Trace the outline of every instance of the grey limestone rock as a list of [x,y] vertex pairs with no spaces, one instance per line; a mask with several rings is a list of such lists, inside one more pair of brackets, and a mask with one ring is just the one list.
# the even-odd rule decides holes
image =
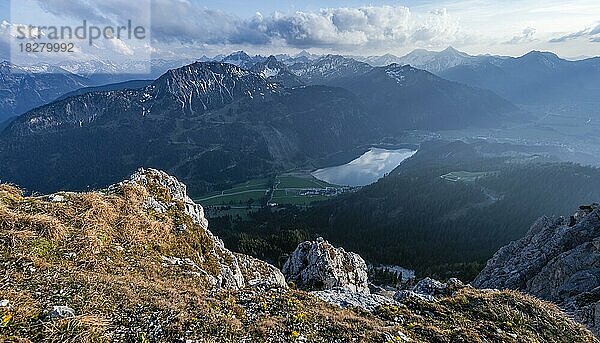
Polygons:
[[510,289],[520,290],[545,300],[552,301],[574,316],[575,319],[586,325],[599,336],[600,332],[600,209],[598,204],[583,206],[570,218],[541,218],[531,228],[525,237],[502,248],[489,260],[485,268],[472,283],[476,288]]
[[357,254],[351,252],[347,252],[342,248],[336,248],[321,238],[316,241],[310,242],[304,242],[300,244],[287,260],[282,270],[287,280],[293,282],[298,288],[310,291],[318,291],[336,288],[342,288],[354,292],[369,294],[369,290],[367,272],[367,266],[364,260]]

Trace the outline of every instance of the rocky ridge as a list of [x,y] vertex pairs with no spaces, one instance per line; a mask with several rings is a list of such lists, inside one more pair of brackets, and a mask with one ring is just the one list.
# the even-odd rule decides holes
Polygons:
[[472,284],[480,288],[511,289],[523,291],[545,300],[551,301],[557,304],[600,336],[600,205],[594,204],[589,206],[583,206],[570,218],[540,218],[532,227],[525,237],[502,248],[489,260],[485,268]]

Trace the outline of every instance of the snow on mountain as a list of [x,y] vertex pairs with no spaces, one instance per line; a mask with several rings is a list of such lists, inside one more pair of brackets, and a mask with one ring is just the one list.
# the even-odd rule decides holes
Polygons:
[[266,79],[282,84],[287,87],[293,87],[302,85],[303,83],[298,76],[291,72],[289,68],[284,63],[280,62],[277,58],[273,56],[269,56],[266,60],[256,63],[250,70],[262,76]]
[[389,68],[386,70],[386,74],[390,77],[395,80],[398,85],[403,85],[404,82],[406,78],[405,71],[401,69],[395,68],[391,67],[393,68]]
[[355,57],[354,58],[358,60],[369,64],[376,67],[383,66],[387,66],[391,64],[398,63],[400,63],[400,59],[399,57],[392,54],[384,54],[386,55],[378,56],[373,56],[363,57],[359,56]]
[[404,56],[397,59],[396,63],[403,65],[407,64],[420,69],[423,69],[436,74],[444,71],[450,68],[461,65],[467,65],[474,64],[481,60],[481,57],[473,56],[467,54],[459,51],[449,46],[447,49],[439,52],[429,51],[421,49],[415,50],[407,55]]
[[321,84],[352,75],[364,74],[372,69],[372,66],[365,63],[357,61],[351,58],[344,57],[339,55],[327,55],[314,61],[303,63],[297,63],[291,66],[290,69],[294,74],[298,76],[307,83],[316,84]]
[[250,56],[243,51],[239,51],[231,54],[225,57],[220,61],[223,63],[227,63],[235,65],[244,69],[249,69],[253,67],[257,63],[265,59],[263,57],[258,55],[253,57]]
[[96,74],[116,74],[122,72],[121,68],[118,64],[111,62],[96,60],[91,61],[87,61],[75,63],[61,63],[57,65],[71,73],[86,77]]
[[0,122],[22,113],[53,100],[65,93],[87,86],[89,81],[82,77],[72,74],[65,70],[52,65],[40,65],[29,67],[25,67],[17,66],[4,60],[0,65]]

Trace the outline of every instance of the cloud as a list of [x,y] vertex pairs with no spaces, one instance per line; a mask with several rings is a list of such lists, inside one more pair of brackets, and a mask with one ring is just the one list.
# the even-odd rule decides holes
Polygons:
[[270,18],[265,20],[265,34],[269,37],[282,39],[289,45],[299,47],[355,47],[359,46],[372,47],[401,46],[413,43],[424,43],[428,45],[445,45],[454,42],[459,31],[458,24],[453,20],[445,9],[430,12],[423,16],[414,16],[407,7],[399,6],[383,6],[377,7],[369,6],[357,8],[337,8],[323,9],[317,12],[297,12],[292,15],[281,15],[276,13]]
[[523,30],[519,35],[515,35],[512,39],[504,43],[507,44],[519,44],[532,42],[537,40],[535,37],[536,32],[536,28],[528,27]]
[[119,39],[115,38],[114,39],[104,40],[107,44],[110,49],[114,52],[121,55],[126,56],[133,56],[135,53],[133,49],[129,47],[126,43]]
[[549,41],[551,43],[559,43],[581,38],[588,38],[592,42],[600,42],[600,36],[600,23],[595,27],[589,27],[577,32],[571,33],[560,37],[554,38]]
[[[154,0],[152,6],[153,17],[152,22],[152,33],[153,39],[163,42],[172,42],[218,44],[234,44],[238,43],[261,44],[268,44],[268,38],[254,27],[253,20],[245,20],[218,10],[210,10],[188,1]],[[168,15],[159,15],[159,13],[168,13]]]
[[317,12],[297,12],[291,15],[284,15],[276,13],[270,18],[263,20],[264,33],[269,37],[283,39],[287,44],[300,47],[323,46],[356,46],[386,42],[404,43],[410,39],[410,25],[411,15],[408,8],[400,6],[383,6],[381,7],[344,8],[323,9]]
[[429,15],[415,22],[414,32],[411,33],[411,40],[414,42],[423,42],[429,45],[446,45],[454,42],[459,38],[460,30],[458,23],[453,20],[446,9],[441,9],[430,12]]
[[[277,12],[267,16],[258,13],[250,18],[243,18],[220,11],[207,9],[198,2],[186,0],[152,0],[152,36],[155,41],[168,43],[177,42],[214,45],[221,44],[259,45],[282,44],[294,47],[347,47],[392,46],[397,47],[416,42],[425,45],[446,45],[454,42],[459,31],[458,23],[454,21],[445,9],[437,10],[421,15],[413,15],[406,6],[376,6],[327,8],[316,11],[300,11],[289,14]],[[88,0],[39,0],[40,6],[54,14],[79,19],[88,18],[106,22],[122,21],[136,15],[137,11],[128,7],[132,3],[119,0],[104,0],[95,2]]]
[[93,0],[37,0],[40,8],[57,17],[75,19],[79,21],[86,20],[98,24],[123,24],[124,21],[129,20],[144,22],[150,22],[151,8],[152,2],[158,0],[139,0],[133,1],[111,0],[91,1]]

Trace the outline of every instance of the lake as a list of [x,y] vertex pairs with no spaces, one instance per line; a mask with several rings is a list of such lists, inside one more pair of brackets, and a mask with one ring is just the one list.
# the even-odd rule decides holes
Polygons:
[[417,151],[406,149],[392,150],[388,150],[377,148],[373,148],[368,151],[358,158],[346,164],[338,166],[316,170],[312,174],[315,178],[332,184],[348,186],[365,186],[374,183],[385,175],[393,170],[406,159],[414,155]]

